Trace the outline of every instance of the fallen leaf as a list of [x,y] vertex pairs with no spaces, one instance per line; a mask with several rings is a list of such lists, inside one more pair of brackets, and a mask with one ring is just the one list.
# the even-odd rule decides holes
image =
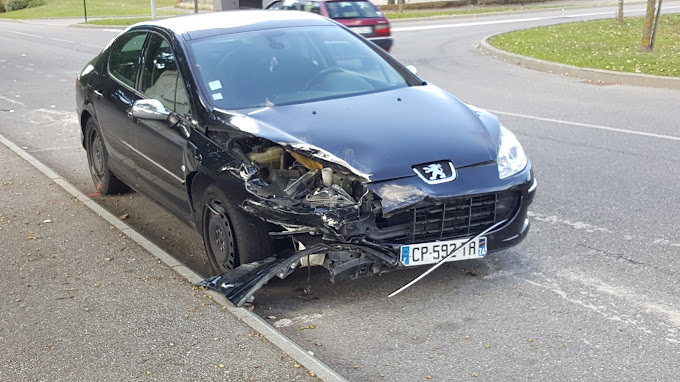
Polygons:
[[28,236],[28,240],[35,240],[36,238],[37,237],[32,234],[29,234]]
[[270,320],[274,320],[278,317],[271,315],[265,317]]
[[129,218],[129,214],[124,214],[118,217],[122,220],[125,220]]

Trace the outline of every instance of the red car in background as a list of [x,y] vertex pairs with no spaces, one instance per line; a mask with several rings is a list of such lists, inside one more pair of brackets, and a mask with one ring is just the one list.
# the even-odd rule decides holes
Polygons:
[[393,42],[389,22],[382,12],[376,8],[373,4],[366,0],[315,0],[311,1],[307,0],[279,0],[271,3],[266,9],[279,10],[296,10],[316,13],[332,19],[351,29],[356,33],[360,34],[385,50],[389,51]]

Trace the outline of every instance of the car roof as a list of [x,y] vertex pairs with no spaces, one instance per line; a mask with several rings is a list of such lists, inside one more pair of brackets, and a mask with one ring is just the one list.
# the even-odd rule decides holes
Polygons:
[[158,27],[179,35],[183,35],[185,39],[193,39],[240,32],[291,27],[312,26],[337,25],[336,23],[324,17],[309,12],[293,11],[247,10],[236,10],[219,12],[203,13],[162,19],[135,24],[131,29],[140,29],[150,27]]
[[[336,2],[368,2],[374,5],[370,0],[295,0],[295,2],[303,3],[311,1],[323,3]],[[274,0],[270,3],[279,2],[286,2],[286,0]]]

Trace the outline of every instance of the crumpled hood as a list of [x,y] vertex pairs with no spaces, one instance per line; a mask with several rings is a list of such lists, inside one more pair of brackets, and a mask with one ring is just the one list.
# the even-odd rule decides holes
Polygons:
[[451,160],[457,168],[496,160],[499,131],[497,119],[480,111],[482,118],[467,106],[449,94],[433,85],[424,85],[359,96],[294,105],[278,106],[251,111],[248,115],[256,124],[248,123],[250,133],[285,145],[304,147],[314,146],[338,158],[352,169],[366,175],[373,182],[415,175],[411,166],[442,160]]

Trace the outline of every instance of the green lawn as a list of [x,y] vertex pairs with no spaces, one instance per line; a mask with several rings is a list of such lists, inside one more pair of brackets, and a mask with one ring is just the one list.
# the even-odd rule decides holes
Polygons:
[[83,24],[97,25],[120,26],[128,26],[139,22],[151,20],[151,17],[137,17],[135,18],[109,18],[105,19],[91,20]]
[[515,53],[540,59],[576,66],[616,71],[641,73],[665,76],[680,76],[680,15],[662,15],[658,28],[654,51],[650,53],[637,53],[640,42],[644,17],[626,18],[624,24],[617,24],[611,19],[558,25],[518,31],[496,36],[489,40],[490,44],[500,49]]
[[[11,12],[0,13],[0,18],[19,19],[44,18],[51,17],[81,17],[84,15],[83,4],[83,0],[45,0],[45,5],[33,8],[29,8]],[[151,15],[150,0],[86,0],[87,10],[88,17],[105,16],[120,16],[143,15]],[[175,6],[176,0],[156,0],[156,8],[167,7]],[[158,14],[171,14],[176,13],[171,11],[158,11]]]

